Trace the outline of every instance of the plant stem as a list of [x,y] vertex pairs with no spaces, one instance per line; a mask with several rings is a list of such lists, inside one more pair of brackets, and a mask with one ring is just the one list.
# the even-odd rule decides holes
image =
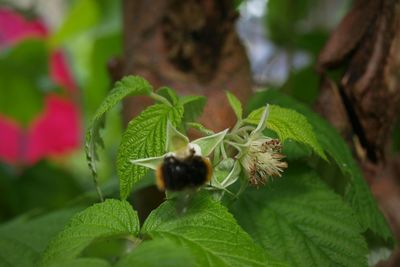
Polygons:
[[104,200],[104,199],[101,189],[99,185],[97,174],[96,172],[93,172],[93,179],[97,193],[100,200],[102,203]]
[[240,144],[242,144],[246,142],[246,140],[242,139],[239,135],[233,134],[227,134],[227,137],[231,140]]
[[220,144],[220,148],[222,155],[223,159],[227,159],[228,158],[227,154],[225,150],[224,144],[222,143]]
[[242,124],[242,120],[238,120],[237,123],[236,123],[231,131],[231,133],[233,133],[237,131],[240,127]]
[[253,126],[248,126],[250,125],[246,126],[245,126],[238,129],[233,133],[237,133],[235,134],[248,131],[250,131],[254,130],[255,127]]
[[152,98],[155,100],[160,102],[169,106],[172,106],[172,104],[164,97],[155,93],[151,93],[150,96]]

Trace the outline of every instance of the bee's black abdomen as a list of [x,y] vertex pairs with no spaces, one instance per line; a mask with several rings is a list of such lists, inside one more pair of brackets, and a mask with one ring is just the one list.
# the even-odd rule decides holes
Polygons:
[[209,169],[205,160],[205,159],[199,156],[191,156],[187,158],[183,159],[179,159],[173,156],[167,156],[164,161],[161,167],[161,173],[165,188],[172,191],[179,191],[188,188],[193,188],[198,187],[202,185],[207,181],[209,173]]

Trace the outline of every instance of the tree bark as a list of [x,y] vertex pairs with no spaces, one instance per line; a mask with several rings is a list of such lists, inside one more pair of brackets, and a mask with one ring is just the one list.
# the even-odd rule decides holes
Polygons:
[[[251,93],[252,84],[251,73],[246,53],[240,42],[235,30],[235,21],[237,14],[231,1],[225,0],[189,1],[175,0],[157,0],[153,1],[137,0],[124,0],[124,74],[134,74],[143,76],[156,88],[162,86],[168,86],[173,88],[183,95],[193,94],[204,95],[208,97],[208,102],[201,120],[208,128],[219,130],[231,126],[234,121],[234,115],[227,105],[224,90],[232,90],[242,101],[246,101]],[[126,101],[124,115],[126,121],[148,104],[150,100],[136,99]]]
[[[371,187],[373,192],[390,223],[397,239],[400,240],[400,183],[399,156],[394,157],[391,148],[391,137],[392,129],[400,112],[400,0],[376,0],[364,1],[360,0],[355,2],[352,9],[333,32],[330,38],[319,56],[317,67],[322,76],[321,93],[316,108],[324,116],[338,129],[352,147],[359,161],[365,176]],[[329,70],[335,68],[343,68],[344,72],[339,81],[333,81],[329,76]],[[379,266],[400,266],[399,250],[387,263]]]

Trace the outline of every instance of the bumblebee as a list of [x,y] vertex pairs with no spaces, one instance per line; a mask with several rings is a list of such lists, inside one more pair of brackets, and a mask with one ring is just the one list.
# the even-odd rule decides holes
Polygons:
[[160,190],[179,191],[197,188],[210,181],[212,174],[212,166],[210,160],[198,154],[194,147],[188,147],[184,152],[176,153],[170,153],[165,156],[162,163],[158,167],[156,173],[156,181],[157,185]]

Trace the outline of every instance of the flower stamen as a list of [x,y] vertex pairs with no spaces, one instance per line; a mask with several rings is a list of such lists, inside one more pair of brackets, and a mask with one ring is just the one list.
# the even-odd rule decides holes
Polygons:
[[282,148],[281,144],[279,140],[266,137],[262,137],[254,140],[250,142],[247,153],[245,155],[242,159],[242,164],[248,175],[250,185],[258,187],[265,184],[270,177],[281,177],[281,173],[283,172],[283,169],[287,168],[287,163],[281,160],[286,157],[281,153]]

